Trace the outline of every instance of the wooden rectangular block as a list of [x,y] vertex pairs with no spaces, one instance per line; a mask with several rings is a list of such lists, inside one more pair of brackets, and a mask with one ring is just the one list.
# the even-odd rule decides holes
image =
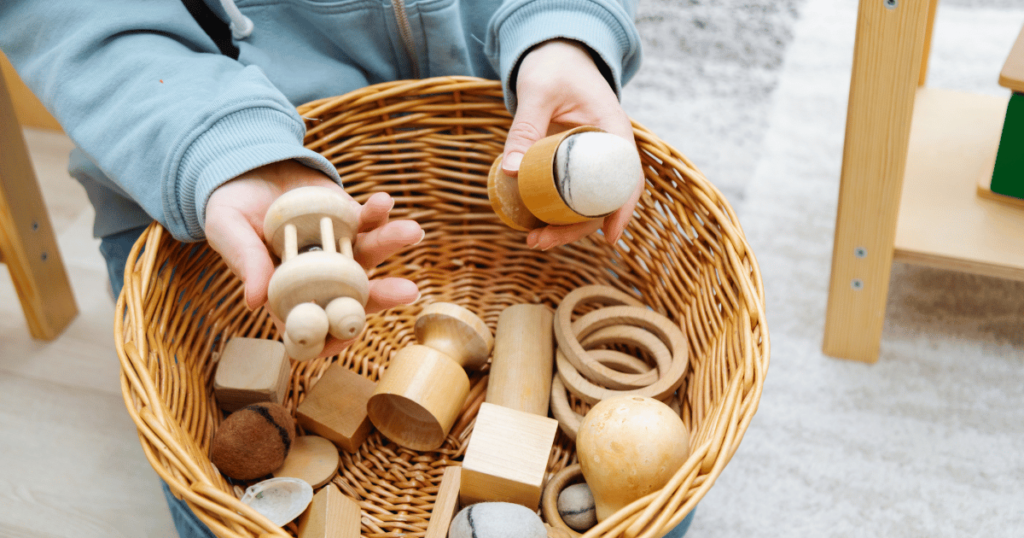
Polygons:
[[220,358],[214,380],[214,392],[219,407],[227,412],[231,412],[251,404],[263,402],[282,403],[287,392],[290,373],[290,363],[283,344],[278,341],[236,337],[229,340]]
[[371,425],[367,413],[367,403],[377,384],[339,364],[329,368],[311,389],[297,409],[296,413],[299,423],[307,432],[314,433],[332,441],[341,449],[351,453],[357,452],[359,447],[370,433]]
[[460,497],[463,507],[477,502],[498,501],[517,503],[533,510],[537,509],[540,499],[546,470],[558,425],[554,419],[510,409],[485,402],[481,405],[463,463]]
[[461,481],[461,474],[462,468],[457,466],[450,466],[445,469],[433,507],[427,529],[425,538],[446,538],[452,521],[459,508],[459,492]]
[[357,503],[345,495],[334,485],[328,484],[316,494],[306,511],[300,516],[298,538],[356,538],[360,537],[361,517],[361,510]]

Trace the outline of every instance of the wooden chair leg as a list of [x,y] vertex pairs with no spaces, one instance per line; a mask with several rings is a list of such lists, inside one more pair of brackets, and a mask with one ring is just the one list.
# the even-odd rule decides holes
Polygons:
[[916,90],[919,80],[930,6],[929,0],[861,0],[858,17],[830,285],[823,350],[825,354],[836,357],[871,362],[877,361],[882,331],[900,199]]
[[38,183],[35,176],[6,82],[0,72],[0,256],[7,265],[33,338],[49,340],[55,339],[75,317],[78,311]]

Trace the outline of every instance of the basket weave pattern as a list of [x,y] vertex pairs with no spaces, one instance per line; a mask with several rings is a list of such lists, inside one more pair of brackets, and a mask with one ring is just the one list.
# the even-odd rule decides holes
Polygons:
[[[648,184],[620,244],[613,249],[597,236],[544,252],[527,249],[524,235],[501,224],[491,209],[486,192],[487,169],[502,149],[511,122],[498,83],[463,76],[382,84],[299,107],[307,123],[306,145],[335,163],[349,193],[360,201],[382,190],[396,199],[393,217],[415,219],[427,233],[423,241],[368,272],[370,276],[398,276],[416,281],[423,295],[418,303],[369,316],[364,334],[340,356],[292,364],[291,385],[285,404],[292,411],[328,366],[338,362],[376,382],[396,351],[413,342],[413,321],[423,304],[449,300],[479,314],[493,330],[500,312],[509,305],[526,302],[556,306],[567,293],[585,284],[608,284],[624,290],[679,324],[690,342],[690,368],[678,395],[682,418],[691,432],[692,455],[665,488],[633,503],[587,533],[586,537],[657,536],[682,520],[710,488],[731,457],[757,407],[769,360],[769,338],[764,316],[764,295],[757,264],[730,205],[688,160],[637,123],[633,127]],[[128,260],[125,288],[118,302],[115,329],[126,407],[138,427],[143,450],[156,471],[216,534],[223,537],[290,536],[297,532],[293,523],[282,530],[240,502],[241,485],[231,484],[209,463],[208,448],[222,416],[213,398],[212,377],[219,353],[230,336],[278,338],[266,310],[247,311],[240,283],[208,246],[177,243],[155,223],[143,234]],[[355,455],[342,452],[342,471],[333,482],[362,506],[362,536],[424,536],[444,468],[461,461],[486,385],[486,373],[473,375],[470,398],[442,448],[428,453],[403,449],[374,432]],[[574,445],[560,433],[548,467],[552,473],[575,461]],[[579,412],[587,409],[576,398],[569,399]]]

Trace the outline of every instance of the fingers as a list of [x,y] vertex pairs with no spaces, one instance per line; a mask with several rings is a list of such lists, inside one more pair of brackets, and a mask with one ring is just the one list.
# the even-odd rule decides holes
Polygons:
[[503,152],[502,169],[505,174],[511,177],[517,177],[520,165],[526,151],[536,142],[545,136],[548,130],[552,115],[552,110],[545,100],[532,98],[535,94],[520,94],[522,98],[520,102],[508,134]]
[[267,299],[267,290],[274,267],[268,250],[250,222],[240,213],[234,211],[226,210],[208,214],[206,232],[209,245],[221,255],[232,272],[244,282],[244,290],[246,304],[249,309],[253,310],[264,304]]
[[527,238],[527,244],[530,248],[542,250],[547,250],[556,246],[564,245],[573,242],[590,234],[600,228],[602,221],[598,219],[588,221],[566,226],[549,226],[531,231]]
[[619,240],[626,226],[633,215],[635,207],[644,190],[645,182],[641,176],[634,192],[628,201],[619,209],[604,219],[602,228],[607,242],[611,245],[615,245]]
[[370,280],[369,297],[365,310],[368,314],[382,311],[396,306],[414,303],[419,298],[420,293],[415,283],[406,279],[392,278]]
[[388,222],[389,214],[395,203],[394,199],[388,194],[383,192],[379,192],[372,195],[361,207],[359,215],[359,232],[366,232],[384,225]]
[[417,222],[409,220],[401,220],[388,223],[359,235],[355,243],[353,252],[355,260],[366,269],[374,268],[395,253],[409,246],[417,244],[424,238],[425,233]]

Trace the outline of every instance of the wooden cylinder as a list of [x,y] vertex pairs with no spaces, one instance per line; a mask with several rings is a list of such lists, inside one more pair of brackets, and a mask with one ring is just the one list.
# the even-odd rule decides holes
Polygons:
[[490,374],[485,401],[496,405],[547,417],[551,387],[554,356],[553,313],[544,305],[522,304],[506,308],[498,318]]
[[582,215],[570,208],[558,191],[554,164],[558,147],[562,141],[572,135],[584,132],[601,132],[597,127],[582,126],[539,140],[527,151],[520,166],[518,185],[522,202],[532,215],[546,223],[556,225],[568,225],[591,220],[595,217]]
[[367,404],[367,413],[374,426],[384,435],[399,445],[416,450],[432,450],[441,446],[455,421],[468,395],[470,386],[468,376],[461,366],[447,356],[429,347],[418,345],[412,345],[400,350],[391,361],[385,374]]

